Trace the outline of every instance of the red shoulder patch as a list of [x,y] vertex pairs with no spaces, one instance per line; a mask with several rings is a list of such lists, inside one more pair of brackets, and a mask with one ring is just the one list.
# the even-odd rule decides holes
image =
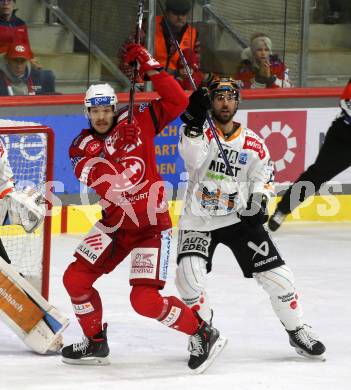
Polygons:
[[265,158],[266,157],[266,153],[264,149],[263,144],[256,139],[252,137],[246,136],[244,144],[243,149],[250,149],[256,151],[259,156],[259,157],[261,160]]
[[205,134],[209,142],[210,142],[212,138],[214,138],[212,131],[209,127],[205,132]]

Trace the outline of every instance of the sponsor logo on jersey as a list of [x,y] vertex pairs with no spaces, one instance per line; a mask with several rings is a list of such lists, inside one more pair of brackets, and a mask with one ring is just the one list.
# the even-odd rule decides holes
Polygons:
[[158,256],[158,248],[137,248],[132,251],[131,255],[132,261],[131,266],[130,277],[131,279],[140,278],[147,278],[154,279],[156,276]]
[[250,149],[255,151],[258,155],[261,160],[265,158],[266,157],[266,153],[264,149],[263,144],[256,139],[252,137],[246,136],[245,141],[243,148],[246,149]]
[[90,245],[94,250],[102,249],[103,245],[102,244],[102,237],[101,233],[97,233],[99,234],[93,235],[88,237],[83,240],[86,244]]
[[[230,171],[227,168],[227,166],[220,151],[219,151],[217,156],[216,159],[212,160],[208,169],[213,172],[220,174],[223,174],[228,176],[232,176]],[[223,147],[224,154],[225,154],[228,161],[231,169],[234,174],[235,178],[241,170],[241,168],[235,166],[236,162],[237,162],[239,153],[236,151],[232,149],[227,147],[226,145],[222,145]]]
[[94,311],[94,308],[90,301],[85,303],[79,304],[73,304],[73,309],[75,313],[76,314],[81,315],[90,313]]
[[206,209],[208,212],[216,214],[216,211],[220,210],[224,210],[228,213],[232,211],[235,205],[235,199],[237,192],[230,194],[221,191],[221,189],[217,187],[212,191],[202,184],[200,184],[199,189],[195,194],[202,208]]
[[78,147],[79,149],[84,150],[88,143],[94,139],[95,138],[91,135],[88,136],[83,138],[83,139],[80,143]]
[[166,318],[160,322],[169,327],[172,327],[178,319],[181,313],[181,309],[173,305],[169,313]]
[[94,226],[80,244],[76,250],[76,252],[86,260],[92,264],[94,264],[98,260],[101,255],[111,242],[113,240],[109,236],[102,232]]
[[94,140],[94,141],[88,143],[88,144],[86,147],[86,152],[90,155],[97,155],[102,149],[103,145],[98,140]]
[[145,103],[141,103],[139,106],[139,112],[144,112],[147,107],[148,109],[149,104],[144,102]]
[[120,160],[120,164],[125,168],[120,174],[119,180],[114,182],[113,191],[122,192],[127,191],[136,186],[143,180],[145,173],[146,168],[144,160],[138,157],[132,156],[128,156],[130,157],[125,157]]
[[248,154],[244,152],[241,152],[239,155],[238,162],[239,160],[239,164],[246,165],[248,157]]

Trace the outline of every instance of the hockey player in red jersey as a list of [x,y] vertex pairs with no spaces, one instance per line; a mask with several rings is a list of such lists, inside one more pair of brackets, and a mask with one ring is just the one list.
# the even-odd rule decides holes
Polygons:
[[70,156],[76,177],[100,194],[103,216],[79,245],[74,255],[76,259],[66,270],[63,281],[72,302],[74,311],[85,336],[82,342],[65,347],[62,351],[63,361],[70,364],[108,364],[109,351],[106,334],[107,324],[102,323],[102,303],[98,292],[93,286],[94,282],[104,274],[113,271],[130,253],[131,257],[130,282],[132,288],[130,296],[131,305],[138,314],[155,319],[167,326],[189,335],[195,340],[200,340],[206,353],[195,359],[191,357],[188,364],[191,369],[201,372],[209,365],[224,346],[226,340],[220,336],[218,331],[203,321],[190,309],[174,296],[162,297],[158,291],[164,287],[166,281],[171,235],[171,224],[163,182],[157,171],[154,144],[154,137],[186,108],[188,99],[179,85],[141,45],[131,44],[128,48],[125,60],[128,64],[137,61],[140,77],[148,76],[161,98],[133,107],[133,121],[129,124],[127,108],[116,112],[117,99],[112,88],[108,84],[93,85],[88,89],[85,99],[86,114],[90,121],[90,128],[83,130],[71,145]]
[[[270,230],[275,231],[279,228],[287,216],[307,198],[319,190],[322,185],[346,169],[351,166],[351,156],[349,148],[351,141],[351,78],[343,91],[340,101],[341,114],[333,121],[327,133],[323,144],[314,163],[304,172],[299,177],[288,189],[284,194],[268,223]],[[295,196],[292,196],[292,190],[298,187],[299,193],[295,191]]]
[[[184,161],[189,177],[183,214],[179,222],[179,231],[176,285],[183,300],[206,321],[212,322],[213,314],[206,291],[207,273],[211,272],[214,252],[219,243],[228,247],[235,257],[245,277],[254,279],[269,296],[273,310],[288,334],[290,344],[294,347],[298,353],[310,358],[324,359],[325,347],[304,323],[302,309],[295,287],[293,273],[285,263],[275,244],[263,225],[268,220],[266,207],[269,199],[273,194],[274,176],[269,152],[262,139],[252,131],[234,120],[235,114],[238,108],[240,93],[235,80],[228,78],[213,79],[209,86],[209,91],[205,88],[198,89],[190,97],[190,101],[186,111],[181,117],[185,123],[180,130],[179,152]],[[206,119],[206,110],[211,108],[211,114],[223,151],[220,151]],[[232,173],[226,166],[223,154],[226,154]]]

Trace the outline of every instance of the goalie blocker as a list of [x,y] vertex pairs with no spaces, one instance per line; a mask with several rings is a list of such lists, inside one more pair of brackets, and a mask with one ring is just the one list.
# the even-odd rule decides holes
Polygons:
[[40,354],[44,354],[48,352],[56,352],[60,350],[63,344],[62,333],[69,324],[69,320],[43,298],[32,285],[28,282],[9,264],[4,259],[0,257],[0,316],[3,320],[19,337],[32,350]]

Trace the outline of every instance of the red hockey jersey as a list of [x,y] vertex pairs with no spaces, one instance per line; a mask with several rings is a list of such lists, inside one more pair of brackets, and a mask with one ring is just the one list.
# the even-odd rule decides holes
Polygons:
[[[83,130],[73,142],[70,148],[70,156],[76,177],[93,189],[100,195],[103,212],[102,222],[105,226],[132,229],[149,225],[161,225],[165,227],[171,226],[166,197],[163,181],[157,171],[154,138],[166,125],[186,109],[188,103],[188,99],[181,87],[174,78],[163,71],[151,77],[155,89],[161,98],[134,107],[134,118],[141,130],[137,145],[129,145],[112,157],[108,151],[112,147],[109,142],[111,138],[110,134],[103,136],[89,129]],[[127,119],[127,112],[125,110],[118,118],[118,123]]]

